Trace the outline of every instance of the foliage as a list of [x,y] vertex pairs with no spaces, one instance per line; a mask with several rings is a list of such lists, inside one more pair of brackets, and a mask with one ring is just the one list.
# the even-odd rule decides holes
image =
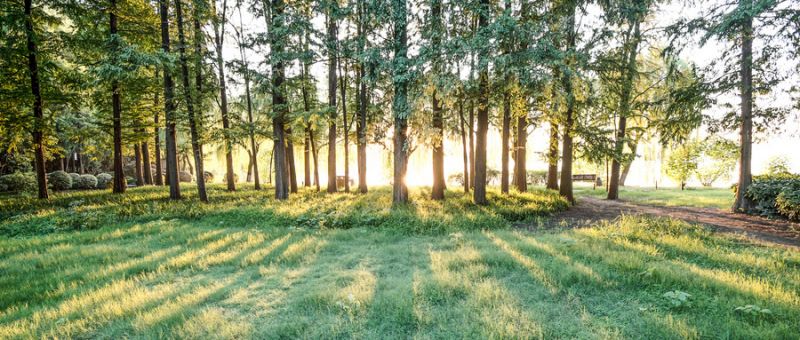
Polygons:
[[101,173],[96,176],[97,180],[97,188],[100,189],[110,189],[113,183],[113,175],[109,173]]
[[662,296],[669,302],[670,306],[674,308],[687,307],[691,306],[691,300],[690,302],[691,295],[685,292],[678,290],[673,290],[675,291],[670,291],[663,294]]
[[781,191],[779,195],[775,199],[777,211],[782,215],[792,220],[800,220],[800,184],[794,189],[787,188]]
[[[790,196],[786,197],[788,203],[793,195],[793,192],[800,191],[800,175],[784,174],[778,175],[772,175],[754,176],[753,182],[745,194],[754,202],[753,213],[769,217],[775,217],[781,214],[776,205],[776,200],[783,190],[790,192]],[[792,209],[788,205],[786,209]]]
[[63,171],[54,171],[47,176],[49,186],[53,189],[51,190],[60,191],[67,190],[71,189],[73,184],[71,176],[67,173]]
[[548,171],[546,170],[528,170],[526,176],[528,183],[534,185],[544,185],[546,181],[548,173]]
[[679,182],[682,190],[685,187],[686,183],[696,171],[698,167],[698,162],[700,158],[702,150],[700,142],[695,141],[690,141],[680,145],[672,151],[667,159],[665,173],[670,177]]
[[77,183],[79,180],[81,175],[77,173],[69,173],[69,175],[71,178],[73,184]]
[[97,188],[98,182],[97,178],[93,175],[89,174],[83,174],[85,175],[81,175],[77,182],[73,184],[73,187],[77,189],[93,189]]
[[777,156],[770,159],[767,165],[767,170],[766,175],[780,175],[791,174],[791,172],[788,158],[784,156]]
[[35,192],[37,188],[37,182],[35,174],[32,172],[16,172],[14,173],[0,176],[0,192],[23,193]]
[[[207,183],[213,183],[214,179],[214,174],[209,171],[204,171],[204,181]],[[226,178],[224,175],[223,178]]]
[[735,167],[739,158],[739,148],[736,142],[718,137],[713,137],[703,142],[702,147],[702,157],[696,172],[697,177],[703,186],[709,187],[721,177],[731,173]]
[[[238,174],[234,173],[234,182],[237,183],[239,182],[239,178]],[[222,181],[223,183],[227,183],[227,177],[225,176],[223,176]]]

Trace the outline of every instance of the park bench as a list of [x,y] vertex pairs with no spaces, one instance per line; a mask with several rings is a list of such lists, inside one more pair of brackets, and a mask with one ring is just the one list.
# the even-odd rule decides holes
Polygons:
[[596,174],[576,174],[572,175],[572,182],[578,181],[581,182],[589,182],[589,181],[593,183],[593,190],[596,189],[597,182],[597,178]]

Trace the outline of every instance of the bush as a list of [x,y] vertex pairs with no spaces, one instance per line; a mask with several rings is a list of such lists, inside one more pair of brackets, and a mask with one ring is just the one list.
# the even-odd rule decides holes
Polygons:
[[214,174],[208,171],[204,171],[204,179],[205,183],[212,183],[214,180]]
[[786,174],[755,176],[752,184],[747,188],[746,196],[753,201],[754,205],[753,213],[769,217],[774,217],[781,214],[778,209],[775,201],[782,191],[800,191],[800,175]]
[[776,198],[776,203],[777,211],[781,214],[792,220],[800,220],[800,190],[787,190],[782,191]]
[[455,173],[448,176],[448,182],[452,183],[456,183],[460,186],[463,186],[464,184],[464,174],[462,173]]
[[[234,173],[233,175],[234,179],[234,183],[238,183],[239,179],[239,178],[238,174]],[[227,176],[223,176],[223,183],[227,183]]]
[[98,181],[96,177],[93,175],[89,174],[85,174],[80,176],[78,181],[72,186],[78,189],[95,189],[97,186]]
[[32,172],[16,172],[11,174],[0,176],[0,192],[10,192],[14,193],[31,192],[35,192],[37,189],[37,180],[35,174]]
[[81,175],[77,173],[69,173],[69,175],[71,178],[72,184],[73,182],[73,188],[78,189],[74,187],[74,185],[78,182]]
[[543,185],[546,183],[548,172],[547,170],[528,170],[526,175],[528,183],[529,183],[533,185]]
[[68,190],[72,188],[72,180],[71,176],[67,173],[63,171],[54,171],[48,175],[48,184],[52,190],[59,191]]
[[112,187],[113,183],[113,175],[112,175],[108,173],[101,173],[96,176],[97,182],[96,188],[101,189],[108,189]]
[[138,182],[137,181],[134,177],[130,176],[126,176],[125,178],[126,180],[126,185],[131,185],[138,186]]
[[187,171],[180,171],[178,174],[179,181],[188,183],[192,182],[193,178],[192,174]]

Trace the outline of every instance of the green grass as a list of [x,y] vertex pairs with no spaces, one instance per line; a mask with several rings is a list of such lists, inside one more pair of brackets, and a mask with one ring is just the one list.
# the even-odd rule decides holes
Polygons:
[[[187,199],[170,205],[160,201],[166,192],[155,189],[133,190],[123,198],[104,193],[72,193],[57,196],[51,208],[26,200],[0,200],[6,218],[0,224],[7,235],[0,238],[0,338],[161,338],[693,338],[796,338],[800,317],[800,254],[780,248],[752,245],[741,240],[714,235],[704,229],[671,220],[628,217],[614,223],[587,229],[527,232],[509,228],[509,220],[538,221],[527,214],[542,216],[561,207],[561,200],[544,191],[502,198],[492,194],[497,203],[480,209],[456,192],[449,192],[446,204],[425,200],[425,191],[414,192],[415,204],[395,210],[387,209],[389,191],[383,188],[365,196],[304,193],[282,204],[271,200],[268,192],[225,193],[215,186],[209,206]],[[102,225],[74,228],[57,226],[63,215],[84,214],[80,207],[92,207]],[[671,290],[691,294],[686,302],[675,302],[663,295]],[[771,312],[738,313],[735,308],[753,305]],[[128,205],[154,205],[134,212]],[[69,200],[83,199],[82,205],[69,207]]]
[[[627,201],[646,204],[664,206],[681,206],[707,208],[730,209],[733,202],[733,193],[731,189],[711,188],[688,188],[684,190],[673,188],[660,188],[657,190],[653,188],[629,187],[620,187],[620,198]],[[575,189],[576,196],[586,196],[598,198],[605,198],[608,194],[601,186],[592,191],[591,187],[581,186],[577,186]]]

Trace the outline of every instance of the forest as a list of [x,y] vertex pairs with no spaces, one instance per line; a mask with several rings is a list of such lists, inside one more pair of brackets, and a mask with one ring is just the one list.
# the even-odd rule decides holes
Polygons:
[[0,338],[120,337],[237,338],[795,338],[800,311],[800,163],[793,150],[800,128],[800,3],[792,0],[625,1],[601,0],[0,0],[0,274]]

